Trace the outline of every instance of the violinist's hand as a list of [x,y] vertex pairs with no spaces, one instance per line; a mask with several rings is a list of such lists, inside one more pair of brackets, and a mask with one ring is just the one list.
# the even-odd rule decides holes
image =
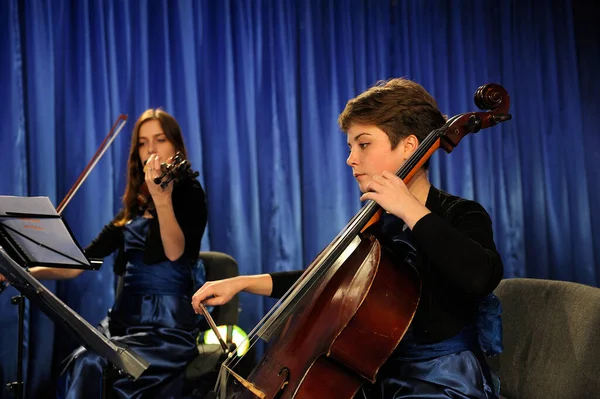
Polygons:
[[388,171],[384,171],[381,175],[375,175],[366,187],[367,192],[361,196],[360,201],[371,200],[376,202],[385,210],[401,219],[412,229],[416,222],[430,212],[409,190],[404,181],[394,174]]
[[[163,189],[159,184],[154,183],[154,178],[160,176],[162,172],[161,171],[160,160],[156,154],[152,154],[149,158],[145,168],[145,181],[149,192],[152,197],[155,206],[158,206],[170,203],[173,189],[173,180]],[[167,161],[171,161],[170,157]]]
[[245,288],[241,278],[237,277],[227,279],[207,282],[192,296],[192,306],[197,314],[201,313],[200,305],[201,303],[208,306],[216,306],[228,303],[234,296]]
[[4,277],[1,273],[0,275],[0,284],[5,282],[6,281],[7,281],[6,277]]

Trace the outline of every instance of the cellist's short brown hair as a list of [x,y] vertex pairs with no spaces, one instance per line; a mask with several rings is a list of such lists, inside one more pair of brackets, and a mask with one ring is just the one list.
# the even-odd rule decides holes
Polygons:
[[402,78],[397,78],[386,81],[381,81],[356,97],[349,100],[345,108],[338,118],[338,123],[342,131],[347,133],[352,124],[375,125],[388,135],[393,150],[400,141],[411,134],[415,135],[420,142],[432,131],[442,126],[446,121],[433,97],[420,85],[410,80]]

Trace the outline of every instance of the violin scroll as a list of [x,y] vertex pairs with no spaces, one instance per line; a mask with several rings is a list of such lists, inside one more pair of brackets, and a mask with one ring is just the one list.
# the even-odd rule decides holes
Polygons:
[[[172,180],[178,181],[196,178],[200,173],[192,170],[190,162],[184,158],[181,152],[177,152],[172,158],[170,163],[163,162],[160,166],[161,174],[154,178],[154,183],[161,186],[164,189]],[[145,180],[140,188],[137,198],[138,207],[141,213],[145,212],[147,210],[151,211],[155,208]]]
[[154,183],[164,188],[173,180],[177,181],[188,178],[196,178],[199,174],[199,172],[191,170],[191,166],[188,160],[184,159],[182,153],[177,152],[170,163],[161,163],[161,175],[154,178]]

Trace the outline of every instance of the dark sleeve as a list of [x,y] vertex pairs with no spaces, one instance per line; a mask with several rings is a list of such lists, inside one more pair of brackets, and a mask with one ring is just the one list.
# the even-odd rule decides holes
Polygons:
[[101,259],[109,255],[118,249],[122,242],[122,227],[117,227],[111,222],[103,227],[103,228],[97,237],[84,249],[85,255],[89,258]]
[[273,287],[270,297],[280,299],[287,292],[300,277],[303,274],[304,270],[299,270],[295,271],[290,271],[269,273],[272,279]]
[[194,179],[182,183],[177,192],[177,199],[174,198],[174,210],[177,221],[185,237],[185,245],[184,254],[191,259],[196,259],[200,250],[201,242],[207,223],[207,210],[205,194],[199,182]]
[[414,239],[420,253],[429,259],[432,268],[431,272],[438,275],[448,283],[464,294],[469,295],[484,295],[493,291],[500,281],[503,275],[503,265],[493,239],[492,222],[484,208],[476,202],[463,200],[448,210],[444,218],[432,213],[425,216],[415,224],[412,231]]

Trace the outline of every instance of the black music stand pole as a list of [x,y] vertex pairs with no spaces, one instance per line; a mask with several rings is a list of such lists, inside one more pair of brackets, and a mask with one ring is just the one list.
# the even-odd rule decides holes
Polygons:
[[17,345],[18,350],[17,359],[17,372],[16,381],[12,382],[6,384],[7,388],[15,394],[15,398],[20,399],[24,399],[24,391],[23,387],[24,383],[23,378],[23,359],[24,337],[24,324],[25,302],[25,298],[22,293],[11,298],[11,304],[18,306],[18,341]]
[[119,372],[112,364],[108,363],[102,370],[102,392],[101,399],[114,399],[114,394],[113,385],[115,381],[119,374]]

